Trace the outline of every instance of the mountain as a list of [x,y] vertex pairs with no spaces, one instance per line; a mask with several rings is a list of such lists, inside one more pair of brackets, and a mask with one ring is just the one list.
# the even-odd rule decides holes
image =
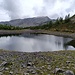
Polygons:
[[36,17],[30,18],[18,19],[13,20],[4,22],[0,22],[0,24],[2,24],[5,25],[3,24],[15,26],[24,27],[35,26],[42,25],[50,21],[51,19],[49,17],[45,16],[43,17]]

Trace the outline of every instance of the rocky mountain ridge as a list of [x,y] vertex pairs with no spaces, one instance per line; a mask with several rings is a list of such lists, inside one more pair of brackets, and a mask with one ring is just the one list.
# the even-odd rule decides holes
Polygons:
[[3,24],[7,25],[10,25],[15,26],[24,27],[35,26],[42,25],[50,21],[51,19],[49,17],[45,16],[41,17],[36,17],[30,18],[18,19],[13,20],[9,21],[1,22],[0,23],[1,24],[5,25]]

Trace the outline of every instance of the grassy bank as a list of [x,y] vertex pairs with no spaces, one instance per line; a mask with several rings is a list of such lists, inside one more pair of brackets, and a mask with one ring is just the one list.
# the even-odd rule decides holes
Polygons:
[[23,29],[21,30],[0,30],[0,36],[3,35],[11,35],[16,34],[14,35],[18,34],[29,33],[33,31],[29,29]]
[[37,26],[31,27],[26,27],[27,29],[38,30],[36,29],[44,30],[53,31],[58,32],[56,31],[61,32],[66,32],[75,33],[75,15],[74,15],[70,17],[70,15],[66,15],[64,20],[62,17],[58,18],[54,21],[52,21],[52,20],[48,22],[45,24]]

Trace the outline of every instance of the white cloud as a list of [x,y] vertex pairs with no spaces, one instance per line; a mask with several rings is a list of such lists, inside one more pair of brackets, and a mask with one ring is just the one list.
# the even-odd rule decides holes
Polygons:
[[[68,14],[70,13],[72,16],[75,12],[73,11],[75,11],[74,7],[75,9],[74,5],[75,1],[73,0],[67,0],[69,1],[65,0],[44,0],[44,7],[46,11],[43,10],[41,12],[43,11],[45,12],[44,16],[45,15],[47,14],[49,17],[54,18],[61,17],[59,16],[63,17]],[[70,11],[67,11],[68,10]],[[39,13],[40,13],[40,12],[39,12]]]
[[70,13],[72,16],[75,12],[75,6],[74,8],[75,3],[75,0],[67,0],[69,1],[65,0],[0,0],[0,21],[8,20],[12,19],[23,18],[27,17],[42,16],[49,16],[51,18],[56,18],[61,16],[62,17],[63,17],[68,14]]
[[10,18],[6,11],[2,9],[1,11],[0,9],[0,21],[9,21],[10,19]]

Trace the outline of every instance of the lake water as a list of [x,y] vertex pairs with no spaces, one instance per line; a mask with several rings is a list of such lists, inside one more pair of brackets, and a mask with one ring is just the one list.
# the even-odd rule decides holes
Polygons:
[[9,50],[17,51],[28,52],[32,52],[47,51],[51,51],[66,50],[75,50],[74,46],[66,44],[74,39],[70,38],[68,38],[60,37],[52,35],[38,34],[39,35],[33,34],[23,34],[25,35],[13,36],[4,36],[0,37],[0,49]]

